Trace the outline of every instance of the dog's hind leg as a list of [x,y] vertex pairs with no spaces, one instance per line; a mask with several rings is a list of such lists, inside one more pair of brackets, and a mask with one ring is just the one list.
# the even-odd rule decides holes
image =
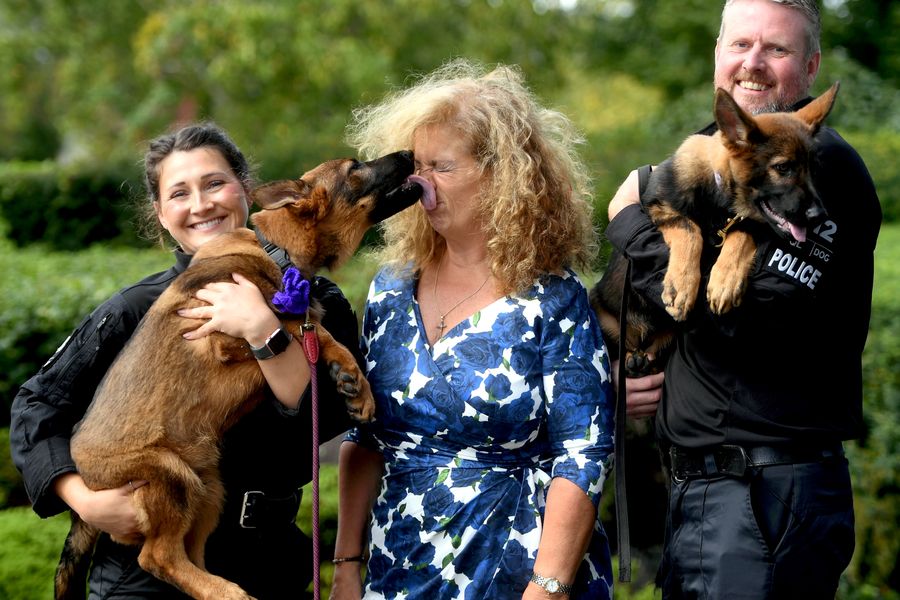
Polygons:
[[159,536],[147,539],[138,558],[141,567],[158,578],[174,585],[193,598],[200,600],[253,600],[240,586],[211,574],[192,563],[187,555],[184,542],[187,532],[183,529],[172,531],[162,528]]
[[205,488],[195,514],[193,526],[186,535],[185,546],[189,559],[200,568],[205,569],[204,553],[207,540],[219,522],[219,517],[222,512],[224,501],[224,487],[217,472],[209,476],[202,477],[205,484]]
[[707,287],[707,297],[711,310],[717,314],[722,314],[740,305],[750,271],[754,263],[757,246],[751,235],[743,231],[735,231],[728,234],[722,246],[720,254],[712,268]]
[[84,600],[86,591],[86,580],[95,544],[101,531],[84,522],[75,511],[71,511],[72,525],[65,541],[58,567],[56,572],[54,594],[55,600]]
[[[167,450],[150,450],[147,457],[146,471],[139,476],[151,482],[135,491],[134,499],[145,538],[138,560],[139,565],[154,576],[175,586],[192,597],[201,600],[251,600],[251,596],[235,584],[206,571],[192,561],[187,549],[188,542],[195,559],[201,540],[205,543],[204,529],[210,529],[210,520],[197,529],[197,519],[211,519],[202,512],[217,511],[210,501],[216,494],[216,488],[211,495],[205,483],[192,467],[177,455]],[[195,449],[200,454],[215,453],[214,449]],[[187,540],[192,532],[195,539]]]

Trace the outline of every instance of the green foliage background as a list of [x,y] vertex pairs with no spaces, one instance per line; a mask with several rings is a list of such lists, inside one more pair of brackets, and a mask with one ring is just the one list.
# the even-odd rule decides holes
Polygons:
[[[170,265],[167,254],[138,248],[129,204],[141,197],[139,160],[145,141],[176,125],[201,118],[215,119],[256,160],[260,180],[292,177],[326,159],[353,153],[343,142],[343,130],[352,111],[453,57],[518,64],[542,101],[567,113],[587,135],[583,153],[595,176],[597,227],[605,226],[605,204],[628,171],[646,162],[659,162],[686,135],[710,121],[712,55],[722,3],[705,0],[391,0],[376,3],[351,0],[196,0],[192,1],[6,0],[0,4],[0,179],[0,234],[13,241],[0,240],[0,426],[8,422],[8,406],[19,384],[41,365],[84,315],[119,287]],[[858,522],[857,552],[842,584],[840,598],[897,598],[900,587],[900,322],[900,225],[887,225],[880,236],[872,325],[864,361],[867,436],[851,448]],[[840,79],[842,89],[830,122],[858,149],[874,177],[888,224],[900,220],[900,90],[900,3],[889,0],[826,0],[823,15],[823,65],[814,93]],[[0,598],[47,597],[47,579],[65,531],[65,518],[41,522],[21,509],[0,511]],[[375,265],[359,258],[334,276],[356,308],[360,308]],[[7,431],[0,429],[0,507],[25,502],[21,484],[8,458]],[[652,598],[652,589],[620,587],[620,597]]]

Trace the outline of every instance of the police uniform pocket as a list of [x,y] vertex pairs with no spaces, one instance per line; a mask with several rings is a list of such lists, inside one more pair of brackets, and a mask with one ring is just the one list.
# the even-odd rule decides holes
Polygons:
[[779,465],[759,469],[753,477],[750,484],[750,497],[753,514],[761,534],[769,551],[774,555],[777,551],[795,518],[792,508],[794,481],[792,465]]

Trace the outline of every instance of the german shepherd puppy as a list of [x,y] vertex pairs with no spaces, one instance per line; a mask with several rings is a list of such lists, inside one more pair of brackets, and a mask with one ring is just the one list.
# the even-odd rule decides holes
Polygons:
[[[218,333],[193,341],[183,340],[182,334],[199,326],[203,321],[178,317],[175,311],[203,304],[192,295],[209,282],[230,281],[235,271],[252,280],[269,300],[282,286],[282,273],[249,229],[239,229],[209,241],[198,250],[187,269],[161,294],[107,373],[71,441],[72,456],[85,483],[92,489],[116,488],[138,479],[151,482],[132,493],[144,542],[138,560],[142,568],[200,600],[246,600],[251,597],[237,585],[204,570],[204,546],[223,509],[224,490],[219,473],[219,446],[224,432],[262,400],[265,381],[246,341]],[[253,191],[253,200],[265,209],[251,219],[266,238],[283,248],[306,278],[320,267],[335,267],[352,255],[369,227],[414,203],[422,193],[419,185],[405,181],[413,172],[412,152],[398,152],[364,164],[350,159],[328,161],[294,180],[270,183]],[[374,401],[367,383],[352,354],[317,323],[322,316],[315,305],[309,312],[319,338],[320,358],[329,365],[352,416],[363,422],[374,416]],[[73,524],[65,543],[56,578],[56,599],[84,598],[86,573],[98,532],[72,512]],[[301,316],[285,318],[284,326],[300,340]]]
[[[709,274],[706,295],[710,310],[720,315],[740,305],[756,253],[752,222],[767,223],[778,235],[804,243],[807,229],[825,217],[825,211],[810,178],[811,142],[833,105],[839,85],[835,83],[828,91],[795,113],[774,113],[752,116],[743,111],[723,88],[715,92],[714,112],[719,131],[712,136],[692,135],[683,142],[674,155],[655,168],[640,201],[663,236],[670,253],[661,296],[665,311],[629,289],[625,334],[625,369],[630,378],[661,371],[669,347],[674,338],[674,321],[684,321],[695,304],[701,280],[701,254],[705,244],[721,248]],[[627,261],[620,253],[614,252],[604,275],[591,291],[591,302],[610,341],[618,343],[621,332],[619,321]]]

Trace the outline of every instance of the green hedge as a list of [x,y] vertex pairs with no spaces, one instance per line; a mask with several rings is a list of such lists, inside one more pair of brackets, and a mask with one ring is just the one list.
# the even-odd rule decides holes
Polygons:
[[38,242],[58,250],[74,250],[84,248],[96,242],[113,240],[130,245],[143,245],[135,235],[133,203],[135,196],[133,181],[138,181],[136,170],[127,168],[65,169],[50,161],[0,163],[0,216],[9,224],[8,237],[19,247]]
[[885,222],[897,222],[900,218],[900,171],[897,167],[897,162],[900,155],[900,134],[885,130],[880,130],[869,133],[853,132],[842,133],[846,140],[853,145],[865,162],[875,183],[877,192],[882,206]]

